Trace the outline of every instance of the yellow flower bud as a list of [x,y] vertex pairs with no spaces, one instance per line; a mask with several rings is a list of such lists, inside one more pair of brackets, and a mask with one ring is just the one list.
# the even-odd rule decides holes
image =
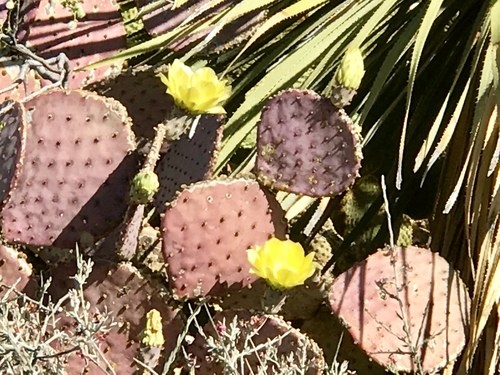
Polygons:
[[161,315],[158,310],[152,309],[147,313],[146,318],[147,318],[146,325],[141,342],[143,345],[151,347],[161,347],[164,343],[164,341]]
[[305,257],[304,250],[300,244],[289,240],[280,240],[276,238],[271,238],[264,245],[247,250],[248,259],[252,266],[250,272],[264,278],[273,287],[280,290],[290,288],[304,283],[315,271],[316,265],[313,261],[314,253],[310,253]]
[[219,80],[212,68],[204,67],[194,71],[177,59],[171,64],[166,75],[160,74],[161,81],[167,86],[167,93],[171,95],[178,106],[185,109],[193,114],[224,114],[225,111],[222,105],[231,95],[231,89],[226,80]]
[[335,76],[335,83],[339,86],[355,90],[359,88],[360,84],[365,72],[364,68],[364,64],[362,54],[359,48],[349,48],[345,53],[338,69]]

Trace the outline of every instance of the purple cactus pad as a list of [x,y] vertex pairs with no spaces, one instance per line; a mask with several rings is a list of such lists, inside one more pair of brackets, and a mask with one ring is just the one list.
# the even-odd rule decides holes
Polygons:
[[70,66],[73,70],[69,78],[69,88],[80,88],[86,85],[104,78],[121,69],[121,64],[113,66],[106,66],[91,70],[76,70],[111,56],[126,47],[126,33],[120,13],[118,4],[113,0],[86,0],[82,2],[86,16],[76,22],[75,27],[71,28],[69,22],[73,20],[71,12],[58,3],[54,8],[54,14],[49,13],[49,0],[42,0],[39,5],[34,20],[30,19],[24,21],[30,26],[26,44],[38,52],[41,57],[48,58],[56,57],[61,53],[65,53],[70,62]]
[[260,121],[258,125],[256,173],[260,182],[275,189],[313,197],[334,196],[346,190],[358,176],[361,157],[358,135],[351,120],[344,111],[336,108],[329,99],[324,98],[312,91],[300,90],[289,90],[280,93],[269,100],[262,112]]
[[26,128],[26,140],[22,146],[22,163],[17,168],[11,190],[0,215],[3,234],[6,240],[38,246],[74,247],[83,232],[88,232],[97,239],[107,234],[121,221],[127,207],[129,183],[137,168],[137,156],[131,152],[135,146],[134,138],[125,109],[118,102],[83,91],[71,91],[55,90],[37,97],[25,105],[30,120]]
[[165,204],[171,200],[182,186],[210,178],[212,173],[215,162],[218,149],[222,138],[223,122],[223,116],[209,115],[203,115],[200,119],[194,135],[191,139],[188,133],[182,135],[179,139],[168,144],[167,151],[159,161],[156,167],[156,172],[160,181],[160,188],[156,195],[154,204],[160,212],[164,212]]
[[[397,247],[392,251],[380,250],[336,278],[330,290],[329,301],[332,310],[344,323],[357,344],[366,352],[368,356],[381,365],[399,372],[412,372],[418,368],[409,351],[408,341],[418,349],[418,356],[421,360],[421,367],[425,373],[433,373],[456,359],[465,344],[465,336],[469,318],[470,300],[465,284],[442,257],[428,249],[411,246],[406,248]],[[403,321],[406,317],[406,330]]]
[[162,221],[163,249],[170,285],[176,298],[193,298],[209,295],[223,295],[229,290],[249,285],[258,278],[250,273],[250,265],[247,258],[247,249],[256,245],[261,245],[272,236],[284,239],[286,228],[283,211],[272,195],[264,192],[257,182],[244,179],[230,179],[199,182],[191,185],[181,192],[167,208]]
[[6,194],[9,191],[16,168],[21,162],[21,146],[25,137],[27,119],[24,107],[18,103],[7,102],[0,106],[0,110],[7,105],[14,104],[6,113],[0,113],[0,123],[1,127],[0,134],[0,202],[3,202]]

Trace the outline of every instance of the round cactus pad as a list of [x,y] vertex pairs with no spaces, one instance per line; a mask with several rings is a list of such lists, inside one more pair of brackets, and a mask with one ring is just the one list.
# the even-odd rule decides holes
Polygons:
[[287,90],[271,98],[264,107],[258,127],[257,146],[257,156],[255,170],[259,180],[264,184],[273,188],[298,194],[316,197],[337,195],[347,189],[354,181],[360,168],[361,155],[358,137],[351,120],[344,111],[336,108],[329,100],[312,91],[298,90]]
[[[425,373],[437,371],[457,358],[465,343],[465,331],[468,323],[470,300],[465,285],[443,258],[427,249],[412,246],[407,248],[395,247],[393,251],[381,250],[351,268],[336,279],[329,293],[329,300],[332,311],[344,322],[355,341],[373,360],[392,371],[409,372],[417,370],[417,364]],[[415,356],[410,355],[411,347]]]
[[[263,373],[276,374],[288,372],[281,372],[276,368],[276,364],[268,363],[270,367],[267,372],[262,372],[262,357],[265,349],[258,350],[257,354],[251,350],[260,345],[264,346],[268,340],[277,340],[273,345],[277,348],[277,357],[289,357],[292,352],[295,356],[291,363],[300,366],[300,357],[305,354],[307,369],[301,366],[301,374],[310,375],[323,374],[324,363],[323,352],[314,341],[279,317],[260,313],[254,314],[246,310],[226,310],[215,314],[211,320],[205,326],[203,330],[206,335],[222,341],[221,337],[230,330],[231,325],[235,322],[240,332],[240,337],[230,337],[237,340],[235,345],[241,353],[244,349],[252,353],[245,356],[245,365],[241,375]],[[223,374],[223,366],[212,360],[206,346],[206,339],[199,333],[194,342],[187,350],[196,357],[196,374],[202,375]],[[253,335],[250,341],[248,335]]]
[[42,95],[26,103],[25,108],[30,119],[26,127],[26,137],[21,150],[23,161],[16,169],[12,188],[0,215],[3,236],[9,241],[18,242],[39,246],[74,247],[83,232],[87,232],[96,238],[104,236],[120,222],[126,209],[130,179],[135,172],[137,163],[136,156],[129,153],[136,146],[125,109],[118,102],[83,91],[68,91],[56,90]]
[[163,252],[167,267],[169,282],[176,298],[191,298],[209,295],[221,295],[231,289],[249,285],[256,280],[255,276],[249,273],[250,267],[247,257],[247,249],[256,245],[261,245],[272,236],[284,238],[286,230],[283,211],[273,197],[263,191],[256,181],[243,179],[206,181],[193,184],[183,190],[167,208],[162,221]]

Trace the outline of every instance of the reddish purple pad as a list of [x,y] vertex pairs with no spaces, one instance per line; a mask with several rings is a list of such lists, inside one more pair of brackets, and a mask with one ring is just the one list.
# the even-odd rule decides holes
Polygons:
[[329,100],[311,91],[299,90],[288,90],[277,95],[269,100],[262,112],[258,127],[256,171],[260,182],[279,190],[316,197],[337,195],[347,189],[358,176],[360,165],[360,155],[357,136],[353,129],[352,122],[345,112],[336,108]]

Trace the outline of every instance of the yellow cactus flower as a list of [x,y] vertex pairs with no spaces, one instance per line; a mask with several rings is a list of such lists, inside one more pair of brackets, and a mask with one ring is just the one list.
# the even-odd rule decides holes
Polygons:
[[161,81],[167,86],[167,93],[171,95],[174,99],[176,104],[194,114],[222,114],[226,113],[222,105],[231,96],[231,89],[226,80],[220,80],[211,68],[205,67],[194,70],[182,63],[180,60],[176,59],[171,65],[168,70],[167,75],[160,74]]
[[355,90],[359,88],[363,77],[365,73],[363,57],[360,49],[352,47],[348,49],[345,53],[338,69],[335,76],[335,80],[338,85]]
[[262,246],[252,248],[247,251],[248,259],[252,266],[250,272],[264,278],[273,287],[280,290],[289,288],[303,284],[314,272],[317,265],[313,262],[314,252],[305,256],[304,250],[301,245],[290,240],[280,240],[276,238],[271,238]]
[[143,336],[141,341],[143,345],[151,347],[161,347],[164,343],[162,320],[160,312],[156,309],[152,309],[147,313],[146,318],[146,327],[143,333]]

